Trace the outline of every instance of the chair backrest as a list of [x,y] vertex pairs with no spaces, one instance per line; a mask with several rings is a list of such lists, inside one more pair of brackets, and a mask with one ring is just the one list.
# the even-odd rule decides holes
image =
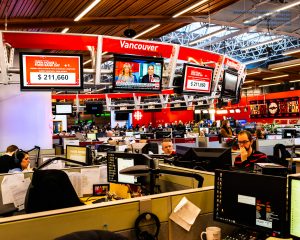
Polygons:
[[55,169],[50,169],[48,170],[36,170],[33,174],[31,183],[28,189],[27,194],[25,200],[25,212],[30,213],[51,210],[70,207],[83,205],[77,195],[72,185],[68,176],[64,171]]
[[286,166],[288,165],[288,161],[286,161],[286,158],[290,158],[291,156],[291,155],[286,149],[285,145],[281,144],[276,144],[273,149],[273,159],[272,159],[274,163],[277,163]]

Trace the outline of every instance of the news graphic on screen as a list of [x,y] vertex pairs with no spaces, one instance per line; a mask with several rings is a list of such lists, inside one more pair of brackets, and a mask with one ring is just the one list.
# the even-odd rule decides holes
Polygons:
[[29,53],[21,52],[19,56],[20,58],[20,70],[21,86],[21,90],[50,90],[48,91],[59,89],[83,89],[83,68],[82,55],[78,54],[73,54],[35,53]]
[[75,146],[71,145],[67,145],[66,148],[66,158],[69,159],[74,160],[85,163],[88,163],[88,151],[87,147]]
[[141,91],[157,92],[161,91],[162,80],[163,64],[163,58],[146,57],[129,55],[114,55],[114,66],[113,89],[115,91],[128,91],[132,92]]
[[223,97],[236,98],[238,94],[238,74],[239,73],[228,70],[225,70],[224,73],[223,81],[222,85],[221,96]]
[[190,64],[185,63],[184,66],[184,72],[183,77],[184,75],[183,84],[183,93],[197,94],[204,95],[210,95],[211,93],[211,89],[213,77],[213,68]]

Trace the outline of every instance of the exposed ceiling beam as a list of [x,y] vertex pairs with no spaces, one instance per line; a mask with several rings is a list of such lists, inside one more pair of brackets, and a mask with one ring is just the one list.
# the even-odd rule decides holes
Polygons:
[[26,18],[12,19],[0,19],[0,26],[7,24],[8,29],[19,28],[44,28],[67,27],[89,26],[112,25],[128,25],[130,22],[130,25],[134,25],[149,24],[153,25],[158,24],[183,23],[188,24],[199,21],[192,16],[181,16],[176,18],[172,18],[172,16],[149,16],[127,16],[105,17],[86,17],[76,22],[71,18],[40,18],[30,19]]

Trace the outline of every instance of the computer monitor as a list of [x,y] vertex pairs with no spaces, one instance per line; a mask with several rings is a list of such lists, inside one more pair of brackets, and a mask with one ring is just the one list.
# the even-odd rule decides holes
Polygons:
[[151,154],[151,153],[153,154],[157,154],[159,153],[159,149],[158,144],[157,142],[149,142],[148,145],[148,153]]
[[98,152],[103,152],[116,151],[116,146],[107,144],[97,144],[96,143],[95,148],[97,151]]
[[84,146],[66,145],[66,158],[69,159],[74,160],[85,163],[89,165],[91,164],[91,159],[92,161],[91,155],[90,148]]
[[132,143],[132,152],[135,153],[139,153],[148,154],[148,143]]
[[265,239],[269,236],[278,237],[284,237],[287,233],[286,209],[287,183],[286,177],[282,177],[270,175],[257,174],[244,172],[220,170],[216,170],[215,175],[214,206],[214,220],[237,226],[260,233],[267,236],[258,237],[257,239]]
[[141,134],[140,135],[140,139],[154,139],[154,133],[143,133]]
[[229,169],[232,165],[231,148],[213,148],[199,147],[193,148],[181,146],[176,145],[176,152],[179,156],[181,155],[180,159],[177,163],[180,167],[181,163],[183,167],[187,167],[207,171],[213,171],[216,169]]
[[173,131],[172,133],[172,137],[175,138],[184,138],[184,136],[185,132],[183,131]]
[[283,129],[282,132],[282,138],[290,138],[294,137],[294,139],[297,135],[296,129]]
[[97,140],[97,136],[96,133],[87,133],[87,139],[92,140]]
[[148,156],[143,154],[123,153],[114,152],[110,152],[108,153],[107,154],[107,176],[108,182],[116,183],[129,184],[148,186],[150,181],[150,175],[146,173],[146,176],[137,176],[121,174],[119,172],[124,169],[130,167],[132,167],[138,165],[145,165],[149,167],[153,168],[153,160],[149,157]]
[[288,195],[288,213],[289,231],[290,235],[293,239],[298,240],[300,239],[300,207],[299,209],[300,203],[300,176],[289,176],[289,185],[288,190],[289,188]]
[[171,138],[171,132],[163,131],[158,131],[154,134],[156,134],[156,139]]

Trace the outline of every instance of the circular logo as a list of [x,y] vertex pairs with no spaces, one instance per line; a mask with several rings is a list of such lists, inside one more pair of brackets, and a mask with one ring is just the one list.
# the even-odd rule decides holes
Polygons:
[[271,114],[275,114],[278,110],[278,106],[277,103],[273,102],[271,104],[270,102],[268,109]]

